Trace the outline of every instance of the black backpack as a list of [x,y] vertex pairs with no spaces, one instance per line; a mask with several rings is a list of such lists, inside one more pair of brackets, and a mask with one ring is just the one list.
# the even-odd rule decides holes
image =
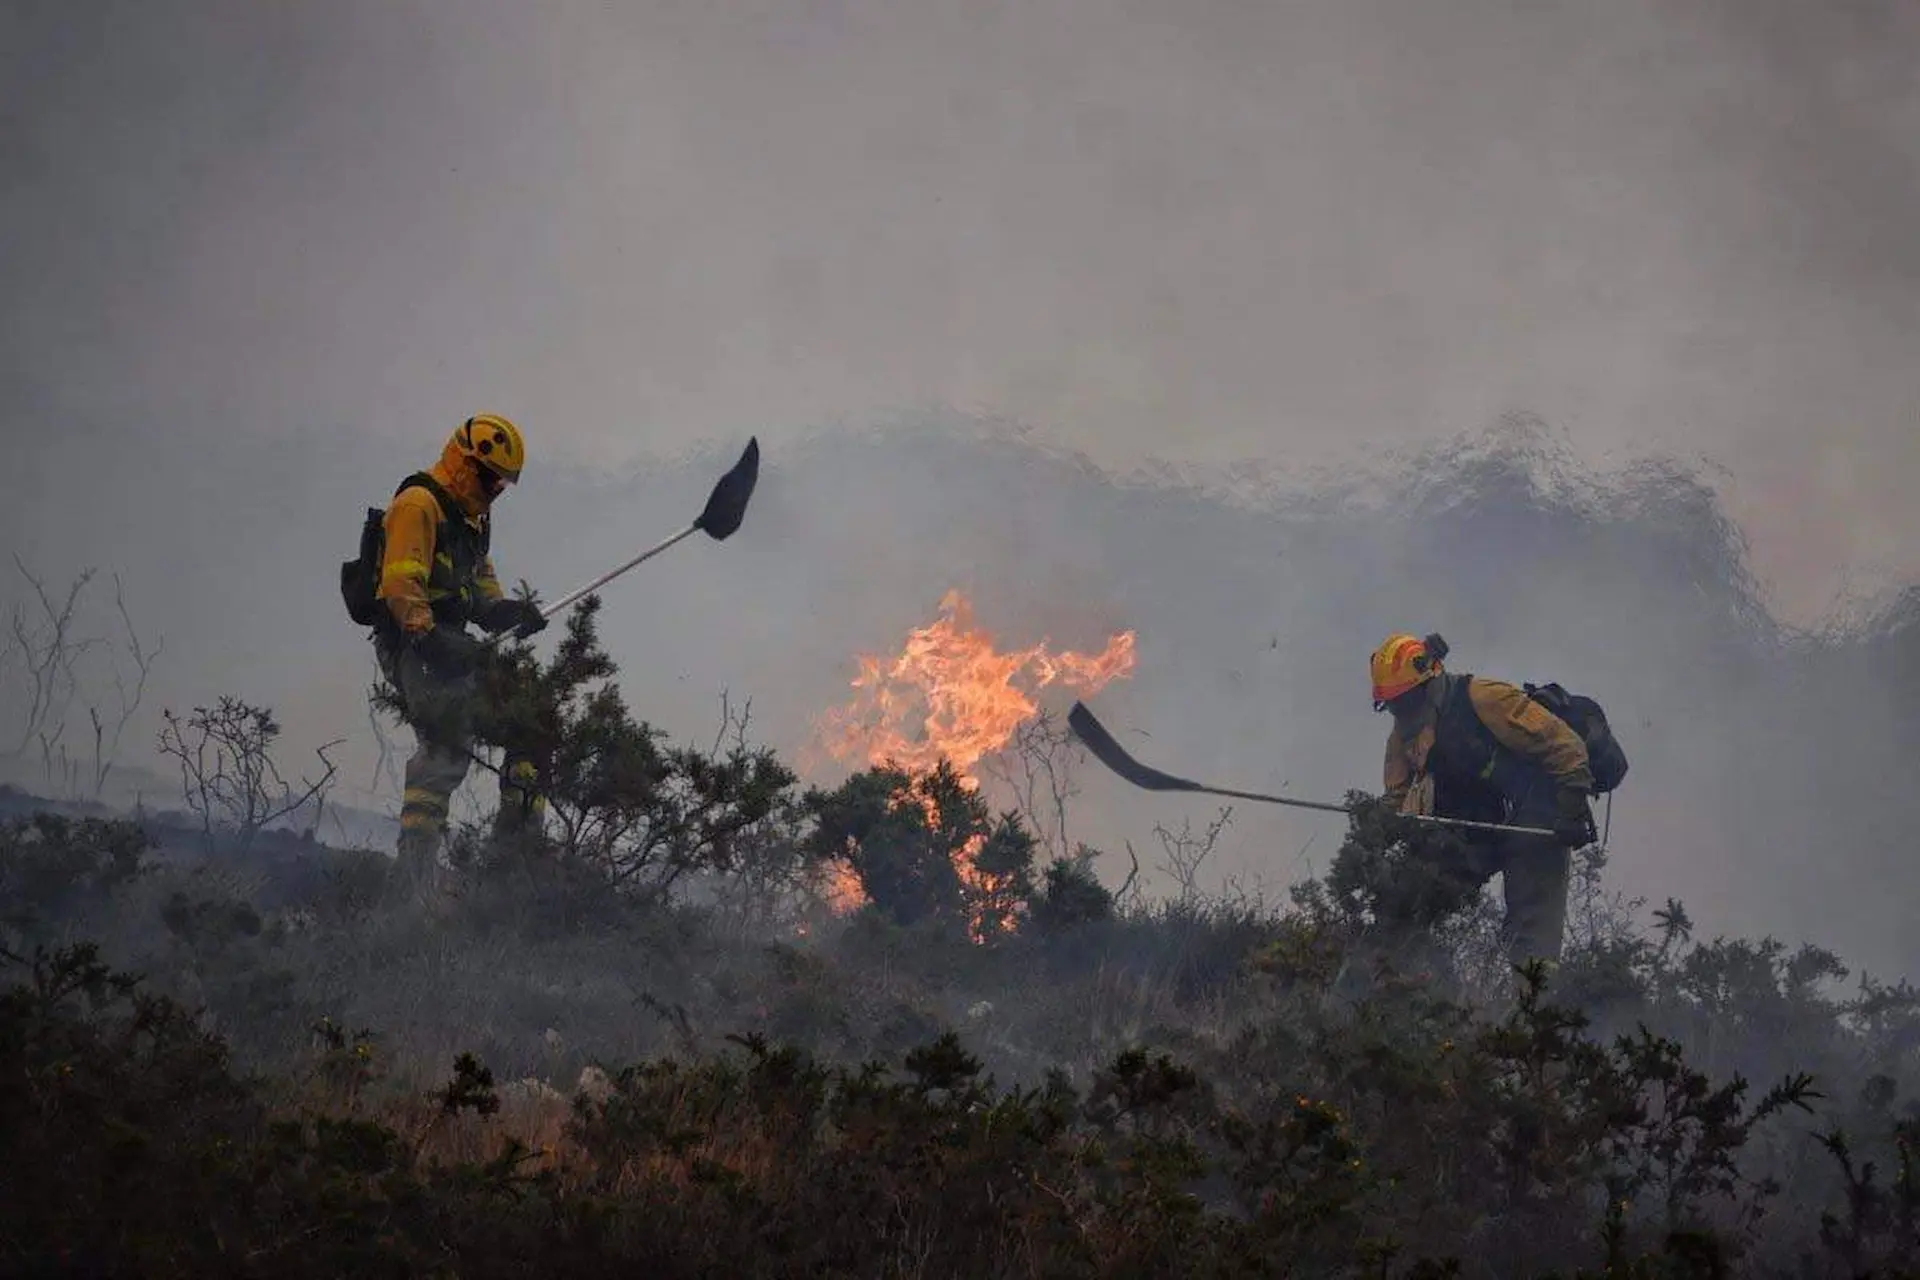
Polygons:
[[1569,692],[1556,682],[1541,685],[1527,684],[1523,686],[1526,693],[1547,710],[1568,724],[1584,740],[1595,785],[1595,794],[1605,794],[1617,788],[1628,771],[1628,762],[1600,705],[1592,698]]
[[[376,596],[384,554],[384,508],[368,507],[364,518],[357,559],[342,562],[340,572],[341,593],[349,618],[359,626],[378,627],[389,614]],[[395,491],[395,496],[411,487],[427,488],[441,507],[443,524],[447,510],[458,510],[450,494],[428,474],[421,472],[408,476]]]

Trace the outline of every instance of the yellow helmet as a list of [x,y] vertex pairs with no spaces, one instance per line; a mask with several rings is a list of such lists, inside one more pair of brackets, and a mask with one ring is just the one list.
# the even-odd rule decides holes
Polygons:
[[1372,700],[1377,711],[1388,703],[1440,674],[1447,646],[1437,635],[1422,639],[1410,635],[1399,634],[1388,637],[1371,656]]
[[454,431],[452,443],[457,450],[476,464],[492,472],[507,483],[518,483],[525,460],[525,449],[522,437],[517,427],[505,417],[483,412],[470,418]]

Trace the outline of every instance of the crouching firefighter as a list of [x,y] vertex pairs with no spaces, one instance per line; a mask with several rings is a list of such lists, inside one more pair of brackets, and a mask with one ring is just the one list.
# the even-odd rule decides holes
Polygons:
[[1597,839],[1589,802],[1597,783],[1586,737],[1545,703],[1550,702],[1571,714],[1568,696],[1555,685],[1540,690],[1444,669],[1447,646],[1440,636],[1394,635],[1370,658],[1374,710],[1392,713],[1384,765],[1384,798],[1400,812],[1551,830],[1553,835],[1470,831],[1462,834],[1464,866],[1456,868],[1470,884],[1483,885],[1498,871],[1503,876],[1509,961],[1518,965],[1535,958],[1557,963],[1562,947],[1573,852]]
[[491,635],[510,630],[523,639],[547,625],[535,601],[505,597],[490,558],[490,509],[507,487],[518,482],[526,458],[521,434],[513,423],[495,414],[478,414],[456,428],[435,465],[402,481],[383,514],[371,509],[362,547],[363,563],[379,541],[373,606],[355,617],[371,627],[378,665],[401,702],[403,716],[416,735],[416,749],[406,762],[398,861],[401,874],[422,885],[431,883],[452,796],[467,774],[476,741],[505,747],[495,835],[511,835],[537,826],[544,807],[537,764],[531,753],[510,740],[514,734],[480,689],[487,648],[465,628],[470,622]]

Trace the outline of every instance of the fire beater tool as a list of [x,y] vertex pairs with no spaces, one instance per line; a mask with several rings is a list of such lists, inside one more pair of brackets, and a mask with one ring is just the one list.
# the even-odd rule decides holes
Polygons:
[[[740,527],[749,500],[756,484],[759,459],[758,437],[751,437],[740,459],[716,483],[702,512],[691,524],[611,570],[549,604],[540,606],[541,617],[549,620],[609,582],[668,549],[697,532],[703,532],[716,541],[724,541]],[[488,638],[486,644],[496,643],[505,633]]]
[[[1352,814],[1351,806],[1211,786],[1156,770],[1132,758],[1082,703],[1076,702],[1068,716],[1068,725],[1096,759],[1122,778],[1146,790],[1194,792],[1336,813]],[[1426,815],[1405,815],[1417,822],[1455,829],[1552,836],[1554,832],[1544,828],[1479,822]]]

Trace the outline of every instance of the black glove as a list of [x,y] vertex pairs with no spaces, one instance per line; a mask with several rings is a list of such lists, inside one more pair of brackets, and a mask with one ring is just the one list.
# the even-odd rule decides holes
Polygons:
[[485,646],[460,628],[436,624],[413,641],[415,650],[433,671],[449,678],[459,678],[472,673],[484,656]]
[[1597,836],[1586,792],[1569,787],[1560,789],[1556,797],[1556,814],[1553,826],[1555,837],[1559,842],[1571,848],[1582,848],[1594,842]]
[[530,599],[508,598],[494,602],[486,611],[483,623],[489,631],[497,632],[512,629],[516,638],[525,639],[544,629],[548,623],[536,602]]

